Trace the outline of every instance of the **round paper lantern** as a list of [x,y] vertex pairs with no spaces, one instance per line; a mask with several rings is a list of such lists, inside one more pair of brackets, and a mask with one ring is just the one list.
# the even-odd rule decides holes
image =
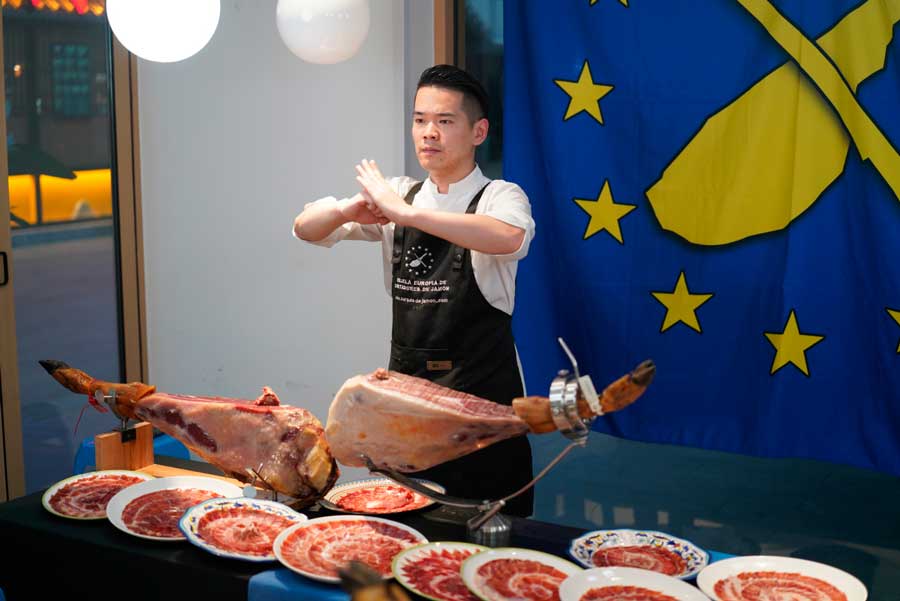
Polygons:
[[282,39],[287,46],[295,55],[308,62],[322,64],[333,64],[349,59],[357,52],[367,37],[370,23],[369,0],[278,0],[276,11],[277,28]]
[[220,17],[220,0],[107,0],[107,15],[110,27],[117,38],[130,52],[147,60],[159,62],[175,62],[190,57],[202,49],[209,42],[215,31]]

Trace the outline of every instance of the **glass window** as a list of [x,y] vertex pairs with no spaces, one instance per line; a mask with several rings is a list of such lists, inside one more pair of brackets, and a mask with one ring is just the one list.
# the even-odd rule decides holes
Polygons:
[[483,172],[490,178],[497,179],[502,178],[503,98],[503,0],[467,0],[458,4],[457,23],[464,21],[464,40],[459,64],[475,76],[483,84],[490,99],[489,115],[490,129],[488,138],[479,148],[476,154],[476,159]]
[[61,387],[38,364],[41,359],[61,360],[101,380],[121,380],[121,335],[114,193],[112,184],[111,97],[111,41],[103,1],[3,0],[4,77],[9,163],[10,223],[12,230],[17,349],[26,489],[31,493],[72,474],[73,463],[83,441],[115,426],[115,418],[87,406],[86,400]]

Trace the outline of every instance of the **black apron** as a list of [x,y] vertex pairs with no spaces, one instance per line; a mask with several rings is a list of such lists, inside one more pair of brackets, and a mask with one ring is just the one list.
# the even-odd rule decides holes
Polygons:
[[[472,267],[470,251],[414,228],[395,226],[392,261],[393,326],[389,369],[424,379],[505,405],[523,394],[511,325],[511,316],[489,304],[479,290]],[[462,457],[411,475],[432,480],[446,487],[448,494],[473,499],[498,499],[514,492],[532,479],[532,461],[530,443],[524,435],[489,446]],[[533,489],[508,502],[503,513],[528,517],[533,512]],[[474,215],[484,187],[474,197],[466,212]],[[423,184],[417,183],[404,199],[410,205]]]

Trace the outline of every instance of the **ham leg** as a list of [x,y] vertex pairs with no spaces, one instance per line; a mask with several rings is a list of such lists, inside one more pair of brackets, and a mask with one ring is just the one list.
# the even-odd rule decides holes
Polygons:
[[293,504],[299,507],[311,504],[320,498],[333,486],[339,472],[324,436],[322,425],[316,417],[304,409],[281,404],[275,394],[267,387],[257,400],[182,395],[156,392],[154,387],[138,382],[127,384],[111,383],[98,380],[59,361],[39,362],[61,384],[74,392],[92,395],[99,390],[106,395],[116,392],[115,412],[122,417],[143,420],[179,440],[195,453],[220,469],[227,475],[243,482],[253,482],[255,470],[264,482],[255,482],[260,488],[266,486],[298,500]]
[[[369,457],[375,465],[403,472],[419,471],[462,456],[502,440],[528,433],[552,432],[556,427],[551,417],[549,401],[546,397],[529,397],[512,399],[512,408],[438,385],[426,380],[379,368],[373,373],[351,377],[339,390],[330,406],[325,435],[334,456],[343,465],[363,467],[362,455]],[[641,396],[655,374],[653,362],[645,361],[634,370],[606,387],[600,396],[600,406],[604,413],[622,409]],[[587,418],[594,415],[585,400],[578,399],[580,416]]]
[[517,417],[511,407],[501,405],[438,385],[426,380],[379,368],[373,373],[352,377],[344,383],[330,406],[325,434],[334,455],[343,465],[363,467],[360,454],[368,455],[376,465],[404,472],[418,471],[459,457],[504,439],[524,434],[529,431],[527,424]]

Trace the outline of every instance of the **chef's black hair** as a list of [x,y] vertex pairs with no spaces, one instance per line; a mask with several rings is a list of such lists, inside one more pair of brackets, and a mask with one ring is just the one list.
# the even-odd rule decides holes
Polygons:
[[417,89],[428,86],[444,88],[461,92],[463,96],[463,109],[473,124],[483,118],[487,118],[489,106],[489,101],[486,91],[480,82],[468,72],[453,65],[441,64],[427,68],[423,71],[417,85]]

